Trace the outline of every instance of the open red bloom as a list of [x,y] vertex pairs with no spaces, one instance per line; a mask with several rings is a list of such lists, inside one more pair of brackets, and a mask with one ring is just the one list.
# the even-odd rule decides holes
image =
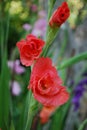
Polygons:
[[40,114],[40,120],[42,124],[47,123],[49,119],[52,114],[56,109],[56,107],[51,107],[53,106],[49,107],[46,107],[44,106],[41,111]]
[[32,90],[35,98],[37,100],[45,106],[59,106],[63,104],[67,101],[69,97],[69,93],[67,92],[65,87],[62,86],[62,81],[60,77],[58,76],[56,68],[53,65],[52,67],[52,62],[50,58],[39,58],[35,64],[31,74],[30,80],[30,84],[28,88]]
[[42,49],[45,43],[44,41],[30,34],[30,36],[29,34],[26,38],[26,40],[22,40],[17,43],[17,46],[20,52],[20,59],[22,64],[26,66],[30,66],[33,62],[33,61],[39,57],[42,51]]
[[70,11],[67,3],[65,2],[63,2],[62,5],[55,10],[49,21],[49,25],[52,27],[58,27],[62,25],[60,24],[62,24],[66,21],[70,14]]

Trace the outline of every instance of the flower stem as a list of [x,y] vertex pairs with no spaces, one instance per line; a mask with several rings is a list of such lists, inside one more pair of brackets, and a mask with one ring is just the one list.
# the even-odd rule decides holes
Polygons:
[[[52,28],[48,25],[47,27],[46,34],[46,46],[44,48],[43,52],[41,56],[46,56],[47,54],[47,50],[48,52],[49,47],[53,41],[56,36],[58,29],[59,28]],[[48,23],[49,25],[49,19],[51,15],[54,5],[56,1],[57,0],[49,0],[48,3],[49,8],[48,11]]]
[[46,46],[45,46],[43,51],[42,56],[46,56],[48,51],[48,49],[51,44],[56,36],[59,29],[60,28],[54,28],[48,27],[49,32],[48,30],[47,32],[49,33],[45,35],[47,35],[46,40]]
[[57,0],[49,0],[48,3],[49,8],[48,11],[48,21],[51,15],[52,11],[52,10],[56,1]]

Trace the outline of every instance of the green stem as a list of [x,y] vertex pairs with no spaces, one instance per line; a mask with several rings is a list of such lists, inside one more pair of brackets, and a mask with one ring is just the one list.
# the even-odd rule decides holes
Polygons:
[[60,28],[52,28],[50,26],[48,30],[50,30],[46,32],[48,32],[46,39],[46,46],[44,48],[43,52],[41,56],[46,56],[48,49],[51,44],[55,38],[59,29]]
[[87,123],[87,119],[85,120],[84,120],[82,124],[80,126],[78,130],[84,130],[84,127]]
[[58,71],[59,70],[67,67],[77,63],[79,62],[87,59],[87,52],[85,52],[77,56],[73,57],[66,61],[62,63],[60,63],[62,64],[57,67]]
[[51,15],[52,11],[52,10],[56,1],[57,0],[48,0],[48,7],[49,5],[48,14],[48,21]]
[[[26,128],[23,130],[30,130],[31,128],[32,121],[35,115],[38,110],[37,107],[38,109],[38,103],[35,101],[31,92],[29,92],[27,100],[27,104],[26,109],[28,110],[25,111],[27,116],[27,119],[26,124],[24,128]],[[28,102],[29,102],[29,103],[28,104]],[[25,120],[26,120],[26,119],[25,118]]]
[[[47,27],[46,34],[46,44],[44,48],[43,52],[41,56],[46,56],[48,49],[55,37],[58,30],[58,28],[52,28],[48,25]],[[51,15],[54,5],[56,1],[57,0],[49,0],[48,3],[49,8],[48,11],[48,23],[49,25],[49,19]]]

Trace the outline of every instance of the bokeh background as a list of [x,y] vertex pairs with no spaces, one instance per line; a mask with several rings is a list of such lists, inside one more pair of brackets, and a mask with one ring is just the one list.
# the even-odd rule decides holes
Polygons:
[[[20,62],[18,48],[17,50],[16,44],[19,40],[25,38],[27,34],[32,34],[45,40],[46,34],[46,28],[48,24],[47,17],[49,5],[48,4],[48,0],[0,0],[0,50],[3,50],[0,55],[0,63],[1,65],[2,63],[3,55],[5,51],[6,45],[7,47],[7,63],[9,70],[10,75],[9,80],[9,88],[11,96],[11,102],[10,119],[12,119],[16,130],[19,130],[19,122],[22,111],[25,101],[26,95],[28,91],[27,88],[29,81],[30,68],[25,68]],[[87,0],[67,0],[68,3],[71,11],[71,14],[67,22],[62,25],[59,32],[54,41],[52,45],[51,45],[47,54],[47,56],[51,57],[54,63],[54,65],[56,65],[61,62],[79,54],[87,51]],[[81,122],[87,118],[87,60],[83,61],[78,63],[63,70],[62,71],[62,75],[60,71],[59,72],[60,76],[62,77],[65,84],[68,88],[71,92],[72,91],[69,103],[69,106],[65,114],[67,114],[61,123],[61,127],[57,129],[60,130],[77,130]],[[61,121],[61,115],[58,114],[62,111],[58,112],[54,115],[58,116],[55,118],[57,119],[52,122],[51,120],[45,125],[40,129],[44,130],[56,130],[54,126],[59,124],[58,123],[60,118]],[[57,0],[55,6],[53,10],[54,10],[64,1],[62,0]],[[8,75],[7,71],[3,78],[3,82],[7,79]],[[32,126],[32,130],[36,130],[38,125]],[[0,65],[0,73],[2,73],[2,69],[4,68]],[[0,90],[3,98],[3,95],[1,89]],[[53,120],[56,116],[52,116]],[[84,129],[85,130],[87,130],[86,125]]]

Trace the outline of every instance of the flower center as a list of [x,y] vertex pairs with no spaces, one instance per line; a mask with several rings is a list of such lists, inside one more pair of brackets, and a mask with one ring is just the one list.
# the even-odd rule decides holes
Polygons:
[[45,90],[51,87],[53,83],[52,78],[48,73],[46,76],[45,74],[45,77],[40,81],[40,85],[43,91],[44,90]]
[[64,17],[64,14],[62,12],[61,17]]
[[40,83],[42,89],[45,90],[48,88],[48,85],[47,85],[45,80],[41,80]]

